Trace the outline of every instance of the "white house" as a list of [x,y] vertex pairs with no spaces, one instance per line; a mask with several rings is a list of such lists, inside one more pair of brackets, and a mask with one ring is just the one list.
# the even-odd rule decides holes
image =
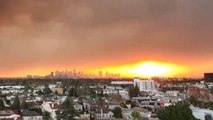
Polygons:
[[121,95],[122,99],[127,100],[129,100],[129,93],[127,89],[121,89],[123,90],[119,90],[119,95]]
[[108,94],[106,95],[113,94],[118,94],[118,90],[114,89],[109,89],[107,88],[103,90],[103,94]]
[[111,84],[114,85],[132,85],[134,83],[131,81],[112,81]]
[[136,78],[132,81],[134,82],[134,86],[138,86],[140,91],[146,91],[147,92],[156,90],[155,83],[155,81],[153,80],[141,80],[138,78]]
[[179,92],[180,91],[167,91],[166,94],[170,96],[178,96]]
[[56,120],[56,112],[59,108],[59,103],[54,102],[50,101],[44,101],[42,105],[42,111],[46,111],[50,113],[52,119],[55,120]]
[[203,109],[195,107],[190,107],[195,118],[196,118],[200,120],[206,120],[205,117],[207,115],[209,115],[213,117],[213,111],[208,109]]
[[11,110],[1,110],[0,113],[0,119],[7,119],[16,120],[20,119],[20,115]]

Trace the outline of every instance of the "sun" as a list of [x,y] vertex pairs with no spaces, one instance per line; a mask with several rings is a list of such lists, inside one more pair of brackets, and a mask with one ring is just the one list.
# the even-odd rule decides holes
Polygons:
[[[133,77],[140,77],[144,78],[157,77],[178,77],[182,76],[187,73],[188,73],[188,68],[185,66],[173,63],[168,62],[156,61],[141,61],[143,62],[131,63],[118,66],[114,66],[103,68],[102,71],[107,71],[111,73],[120,73],[122,77],[132,78]],[[97,72],[98,72],[98,69],[92,71]]]
[[139,76],[147,77],[160,76],[168,76],[171,72],[173,70],[173,66],[171,65],[166,64],[162,63],[154,62],[145,62],[143,63],[142,63],[138,65],[137,65],[131,69],[131,72]]

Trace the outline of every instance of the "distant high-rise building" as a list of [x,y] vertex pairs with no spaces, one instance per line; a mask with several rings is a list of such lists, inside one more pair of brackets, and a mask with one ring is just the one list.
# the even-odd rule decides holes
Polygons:
[[70,78],[74,77],[73,76],[73,75],[72,71],[68,71],[67,73],[67,77]]
[[109,73],[110,72],[106,71],[105,76],[107,78],[109,78]]
[[68,76],[68,72],[66,68],[65,70],[65,76],[67,79]]
[[204,73],[204,76],[205,80],[213,80],[213,73]]
[[27,75],[28,80],[29,79],[32,79],[34,77],[31,75]]
[[99,71],[99,78],[103,78],[103,72],[101,71]]
[[73,76],[76,77],[77,77],[77,72],[74,68],[73,70]]
[[60,78],[61,76],[60,71],[55,71],[55,76],[56,78]]
[[51,72],[50,74],[50,78],[51,76],[53,79],[54,75],[54,72]]

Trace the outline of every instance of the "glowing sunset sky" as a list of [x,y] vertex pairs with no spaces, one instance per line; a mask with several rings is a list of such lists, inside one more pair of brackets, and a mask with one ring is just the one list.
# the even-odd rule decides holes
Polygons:
[[[166,76],[202,77],[204,72],[213,72],[213,0],[36,0],[32,1],[26,0],[0,0],[0,77],[15,76],[25,76],[28,74],[45,74],[58,69],[60,70],[78,68],[76,69],[95,70],[102,69],[120,72],[125,74],[133,72],[135,74],[143,74],[137,71],[144,71],[145,68],[150,69],[159,69],[160,73]],[[161,71],[170,71],[165,74]],[[152,65],[148,64],[151,60]],[[144,61],[148,62],[144,65]]]

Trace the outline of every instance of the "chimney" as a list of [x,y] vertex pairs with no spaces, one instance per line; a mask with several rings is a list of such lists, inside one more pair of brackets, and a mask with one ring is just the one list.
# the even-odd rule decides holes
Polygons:
[[103,109],[101,109],[101,119],[103,116]]
[[52,108],[54,108],[54,103],[51,103]]

